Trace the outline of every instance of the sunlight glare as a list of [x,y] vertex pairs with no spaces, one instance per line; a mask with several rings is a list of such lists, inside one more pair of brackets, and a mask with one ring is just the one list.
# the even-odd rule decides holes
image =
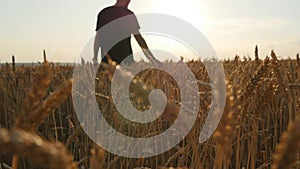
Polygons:
[[206,23],[205,14],[205,12],[200,8],[202,8],[201,4],[202,3],[197,0],[187,0],[183,1],[175,0],[162,0],[164,1],[159,1],[154,9],[155,11],[161,13],[175,16],[185,20],[196,26],[200,26]]

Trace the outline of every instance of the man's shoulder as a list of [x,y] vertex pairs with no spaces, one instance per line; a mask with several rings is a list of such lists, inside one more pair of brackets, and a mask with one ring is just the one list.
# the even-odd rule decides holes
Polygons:
[[115,7],[113,6],[109,6],[104,8],[99,12],[101,12],[113,9]]

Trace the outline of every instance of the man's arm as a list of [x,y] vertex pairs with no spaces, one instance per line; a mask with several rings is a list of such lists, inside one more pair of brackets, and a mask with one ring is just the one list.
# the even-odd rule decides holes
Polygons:
[[100,34],[97,30],[96,36],[94,42],[94,58],[93,59],[94,63],[97,63],[98,61],[98,55],[100,47]]
[[153,55],[149,49],[146,42],[142,36],[139,31],[135,33],[134,32],[134,36],[137,41],[139,45],[142,49],[142,50],[149,61],[156,63],[160,63],[161,62],[157,60]]

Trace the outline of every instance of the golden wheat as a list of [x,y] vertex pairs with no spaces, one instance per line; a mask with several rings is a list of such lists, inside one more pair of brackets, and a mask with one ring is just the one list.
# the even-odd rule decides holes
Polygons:
[[[94,144],[85,133],[76,117],[72,101],[68,96],[72,87],[72,81],[68,80],[72,75],[74,66],[56,66],[52,64],[46,64],[35,66],[15,66],[15,71],[9,64],[0,67],[0,90],[1,94],[0,115],[0,139],[1,154],[7,152],[4,157],[0,156],[0,167],[11,163],[13,168],[31,168],[21,157],[26,157],[31,161],[45,167],[56,168],[88,168],[166,168],[175,167],[204,169],[219,168],[231,169],[236,168],[270,168],[273,162],[273,168],[291,167],[295,161],[299,160],[299,148],[297,148],[299,116],[299,79],[300,71],[299,60],[278,60],[276,55],[273,51],[270,59],[252,61],[248,59],[241,60],[237,55],[234,61],[223,61],[225,73],[228,80],[227,89],[227,100],[224,115],[213,137],[203,144],[198,143],[199,134],[204,123],[211,105],[211,86],[207,85],[210,80],[203,62],[199,61],[192,61],[187,63],[198,80],[199,93],[201,97],[198,116],[195,124],[186,138],[172,149],[158,156],[147,158],[132,159],[115,155],[93,146]],[[103,66],[105,70],[97,72],[95,95],[103,110],[106,120],[118,131],[130,136],[147,138],[163,132],[170,127],[177,118],[181,103],[179,89],[172,79],[164,73],[154,70],[146,70],[135,77],[130,89],[132,93],[131,102],[138,109],[145,110],[149,107],[148,96],[152,89],[157,88],[162,89],[168,97],[167,107],[161,117],[153,123],[145,125],[139,125],[126,121],[116,110],[110,97],[109,84],[116,65],[111,64]],[[185,76],[185,72],[180,71],[180,63],[174,68],[176,74]],[[85,73],[89,77],[94,73],[91,69],[87,69]],[[57,141],[64,142],[66,146],[57,146]],[[142,66],[147,63],[140,62],[136,66]],[[128,78],[125,73],[123,78]],[[50,140],[56,140],[53,144]],[[86,67],[91,65],[86,63]]]

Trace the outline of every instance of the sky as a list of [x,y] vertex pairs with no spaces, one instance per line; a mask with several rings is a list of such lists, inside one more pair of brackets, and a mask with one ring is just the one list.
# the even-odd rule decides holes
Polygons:
[[[220,58],[232,58],[236,55],[253,57],[255,44],[259,46],[259,53],[261,57],[265,57],[273,49],[277,52],[280,57],[285,58],[289,57],[294,58],[300,50],[300,13],[298,12],[300,4],[300,0],[198,0],[131,0],[129,7],[135,14],[150,13],[160,13],[172,15],[178,17],[187,21],[195,26],[206,36]],[[87,42],[95,33],[96,17],[100,10],[107,6],[113,5],[115,0],[43,0],[1,0],[0,5],[0,62],[10,62],[12,55],[15,55],[17,62],[35,62],[43,60],[42,53],[43,49],[46,50],[48,60],[55,62],[75,62],[80,55],[83,48]],[[190,53],[184,47],[180,48],[178,42],[170,43],[173,40],[156,37],[144,36],[150,48],[159,48],[171,52],[178,56],[182,56],[189,58]],[[133,40],[133,47],[136,52],[140,50]]]

